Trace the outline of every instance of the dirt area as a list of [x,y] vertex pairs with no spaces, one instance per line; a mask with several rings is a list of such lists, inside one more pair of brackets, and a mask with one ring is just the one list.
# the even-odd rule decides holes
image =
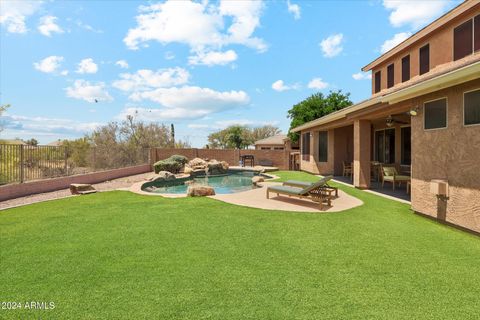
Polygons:
[[[72,196],[69,189],[60,190],[51,192],[32,195],[4,201],[0,202],[0,210],[23,205],[50,200],[58,199],[67,197]],[[107,191],[121,189],[128,189],[133,183],[140,182],[150,177],[154,174],[150,172],[142,174],[125,177],[92,185],[99,191]]]

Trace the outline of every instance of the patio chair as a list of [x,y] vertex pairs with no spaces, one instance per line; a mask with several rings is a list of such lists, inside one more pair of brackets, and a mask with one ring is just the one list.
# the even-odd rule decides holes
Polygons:
[[300,188],[283,185],[281,186],[272,186],[268,187],[266,191],[266,196],[268,200],[270,193],[276,193],[278,197],[281,193],[281,195],[285,195],[290,197],[294,197],[302,199],[309,199],[320,204],[320,209],[323,209],[324,202],[326,202],[328,206],[331,206],[331,201],[333,197],[325,185],[325,183],[333,177],[328,176],[315,183],[314,183],[309,186],[304,188]]
[[[289,180],[284,182],[283,183],[284,186],[288,186],[300,188],[306,188],[312,186],[314,183],[296,180]],[[337,187],[333,187],[328,184],[328,181],[333,177],[331,176],[326,176],[328,177],[324,177],[320,180],[317,182],[323,182],[323,185],[328,193],[335,193],[335,197],[338,197],[338,189]]]
[[351,163],[344,161],[342,162],[343,166],[343,176],[352,176],[353,174],[353,168]]
[[395,191],[395,185],[398,181],[399,186],[402,182],[406,183],[411,181],[411,177],[406,175],[399,175],[395,167],[386,167],[382,166],[382,171],[383,175],[382,180],[382,189],[384,186],[384,182],[388,182],[392,183],[393,187],[393,191]]

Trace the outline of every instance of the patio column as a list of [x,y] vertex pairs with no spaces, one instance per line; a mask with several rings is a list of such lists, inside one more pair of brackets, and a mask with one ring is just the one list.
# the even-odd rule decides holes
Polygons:
[[371,124],[369,120],[354,120],[354,155],[353,178],[354,186],[361,189],[368,189],[370,186],[370,182],[371,140]]

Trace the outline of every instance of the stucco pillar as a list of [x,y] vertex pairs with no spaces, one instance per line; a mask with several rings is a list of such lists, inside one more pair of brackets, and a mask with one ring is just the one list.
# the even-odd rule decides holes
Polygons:
[[366,120],[355,120],[354,124],[354,186],[358,188],[365,189],[370,188],[370,175],[371,147],[371,125],[370,121]]

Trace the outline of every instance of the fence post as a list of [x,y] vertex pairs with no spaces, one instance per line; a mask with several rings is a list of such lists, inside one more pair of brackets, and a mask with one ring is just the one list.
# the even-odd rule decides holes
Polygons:
[[96,147],[93,147],[93,171],[96,171]]
[[64,151],[64,159],[65,175],[69,176],[68,175],[68,168],[67,157],[68,159],[67,151],[67,147],[63,147]]
[[23,183],[24,181],[24,145],[20,145],[20,164],[19,162],[20,168],[20,183]]

